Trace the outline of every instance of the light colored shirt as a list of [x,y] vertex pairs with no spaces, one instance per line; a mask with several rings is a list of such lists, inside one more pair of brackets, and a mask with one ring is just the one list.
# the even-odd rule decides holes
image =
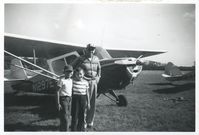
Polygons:
[[89,87],[89,85],[87,81],[85,80],[77,81],[79,80],[73,80],[73,94],[76,95],[86,95],[87,90]]
[[59,92],[60,96],[72,96],[72,90],[73,82],[71,78],[66,79],[64,78],[60,79],[58,82],[58,86],[60,87]]

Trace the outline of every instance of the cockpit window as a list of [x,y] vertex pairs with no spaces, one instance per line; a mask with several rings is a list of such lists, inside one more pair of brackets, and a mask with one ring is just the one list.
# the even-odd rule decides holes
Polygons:
[[71,65],[72,61],[73,63],[74,61],[77,57],[76,55],[70,55],[72,56],[65,57],[65,59],[67,63],[67,64]]
[[65,60],[64,59],[64,58],[60,59],[59,59],[52,62],[52,66],[55,73],[56,74],[60,75],[63,74],[63,68],[66,64]]
[[79,58],[79,54],[76,52],[73,52],[65,54],[64,55],[53,58],[48,60],[49,68],[50,66],[50,71],[58,75],[63,75],[63,70],[65,65],[71,65],[72,61],[73,63],[74,61],[78,56]]
[[59,59],[53,61],[52,64],[53,69],[55,73],[55,74],[62,75],[63,74],[63,70],[65,65],[71,65],[71,63],[78,57],[76,55],[73,55],[69,56]]

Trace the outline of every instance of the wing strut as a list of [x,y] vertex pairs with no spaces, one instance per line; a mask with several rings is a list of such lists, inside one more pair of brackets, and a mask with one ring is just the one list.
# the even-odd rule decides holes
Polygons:
[[4,49],[5,54],[6,52],[7,54],[12,56],[15,57],[15,58],[20,60],[33,66],[37,68],[50,74],[58,78],[61,77],[45,69],[30,62],[26,60],[24,60],[24,59],[17,56],[5,50]]
[[33,49],[33,55],[34,63],[36,66],[36,56],[35,49]]
[[58,80],[58,79],[52,77],[39,72],[26,68],[16,65],[12,65],[22,69],[27,70],[34,73],[44,76],[51,79]]

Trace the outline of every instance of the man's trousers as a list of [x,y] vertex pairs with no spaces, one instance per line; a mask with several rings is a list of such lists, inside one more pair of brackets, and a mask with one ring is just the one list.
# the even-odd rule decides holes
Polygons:
[[89,90],[90,104],[90,109],[87,109],[87,113],[86,120],[87,126],[88,126],[92,127],[94,122],[96,103],[97,91],[97,84],[96,80],[87,81],[89,82]]

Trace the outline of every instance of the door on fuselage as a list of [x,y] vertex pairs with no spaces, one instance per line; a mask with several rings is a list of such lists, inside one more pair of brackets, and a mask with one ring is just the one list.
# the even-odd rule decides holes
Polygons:
[[60,76],[63,75],[63,70],[65,65],[71,65],[72,61],[73,63],[74,61],[78,56],[79,58],[79,54],[75,51],[75,52],[68,53],[54,58],[47,60],[47,62],[49,66],[50,71]]

